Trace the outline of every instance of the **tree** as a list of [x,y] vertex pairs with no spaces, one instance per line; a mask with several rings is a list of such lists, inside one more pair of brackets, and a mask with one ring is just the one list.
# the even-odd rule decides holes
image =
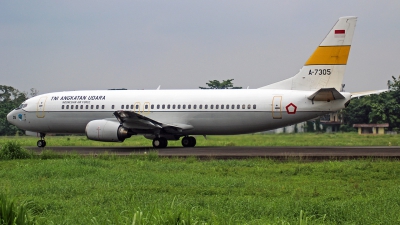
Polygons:
[[201,89],[242,89],[242,87],[234,87],[232,81],[235,79],[227,79],[229,80],[224,80],[221,82],[217,80],[211,80],[207,83],[206,83],[208,87],[198,87]]
[[353,99],[347,108],[342,111],[342,115],[344,120],[345,125],[350,126],[354,124],[365,123],[389,123],[389,129],[400,128],[400,80],[393,77],[393,82],[388,82],[389,86],[389,91],[378,94],[367,96],[362,97],[358,99]]
[[12,87],[3,85],[0,85],[0,135],[15,135],[17,131],[21,132],[23,131],[19,129],[13,125],[8,122],[6,117],[8,113],[17,107],[24,101],[27,99],[27,94],[20,91]]

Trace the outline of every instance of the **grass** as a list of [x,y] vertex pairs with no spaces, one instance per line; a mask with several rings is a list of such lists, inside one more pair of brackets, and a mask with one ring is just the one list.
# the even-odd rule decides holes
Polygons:
[[[400,139],[395,135],[359,135],[356,133],[333,133],[329,134],[325,133],[295,133],[293,134],[254,134],[244,135],[222,136],[208,136],[206,140],[203,136],[197,136],[197,146],[400,146]],[[84,136],[47,136],[46,139],[47,143],[47,147],[56,146],[124,146],[147,147],[151,147],[151,141],[141,136],[134,136],[126,140],[122,143],[100,142],[89,140]],[[9,136],[7,137],[0,137],[0,145],[2,145],[9,141],[16,140],[23,146],[35,146],[38,139],[37,137],[15,136]],[[180,141],[169,141],[169,146],[181,146]]]
[[303,163],[294,161],[280,162],[264,159],[199,161],[195,159],[172,159],[144,156],[115,157],[107,155],[102,157],[82,157],[41,160],[37,159],[23,160],[8,160],[0,162],[0,191],[20,202],[28,201],[32,203],[32,212],[39,223],[50,224],[144,224],[395,224],[400,222],[400,167],[398,161],[368,160]]
[[28,208],[29,208],[29,202],[24,202],[20,204],[22,205],[16,206],[13,200],[9,200],[4,194],[0,194],[0,224],[5,225],[11,225],[18,224],[16,225],[24,224],[31,225],[36,224],[36,220],[32,219]]
[[[123,158],[112,154],[103,154],[83,157],[77,154],[60,155],[48,149],[38,156],[30,155],[29,159],[3,158],[0,162],[0,194],[12,200],[14,205],[24,205],[30,220],[40,224],[286,224],[400,224],[400,161],[375,159],[315,162],[310,163],[292,160],[283,162],[266,159],[230,160],[213,160],[201,161],[193,157],[185,158],[160,158],[155,151],[145,155],[131,155]],[[239,145],[248,146],[279,145],[283,146],[308,145],[312,146],[325,145],[333,146],[354,145],[398,145],[396,136],[385,135],[379,136],[368,136],[353,134],[257,134],[257,135],[221,136],[212,136],[207,139],[199,138],[200,146],[216,146]],[[3,152],[16,152],[23,151],[22,146],[33,146],[38,139],[25,137],[1,137],[0,142]],[[47,138],[49,146],[104,144],[100,142],[89,141],[79,135]],[[134,136],[122,145],[149,146],[151,141]],[[118,146],[122,143],[104,143],[108,146],[112,144]]]

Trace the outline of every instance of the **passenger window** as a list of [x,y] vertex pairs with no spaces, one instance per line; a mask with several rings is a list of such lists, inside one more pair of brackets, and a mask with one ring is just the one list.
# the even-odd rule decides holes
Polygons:
[[69,109],[69,105],[66,105],[66,109]]
[[251,105],[249,103],[247,108],[250,109],[251,109]]
[[221,105],[221,109],[224,109],[224,105]]
[[80,109],[83,109],[83,105],[80,105]]
[[106,106],[102,105],[102,109],[106,108],[104,107]]
[[158,109],[160,109],[160,105],[158,103],[157,108]]
[[213,109],[214,107],[213,103],[211,106],[210,104],[210,109]]
[[146,111],[148,109],[148,105],[146,103],[145,107]]
[[152,103],[151,108],[152,109],[154,109],[154,105]]
[[133,109],[133,105],[132,106],[131,104],[130,109]]
[[216,109],[219,109],[219,105],[216,105]]
[[167,107],[167,109],[170,109],[170,104],[168,104]]
[[79,109],[79,105],[77,105],[76,104],[75,109]]
[[[191,105],[189,103],[188,108],[189,109],[191,109]],[[185,106],[185,105],[184,104],[184,106]]]
[[61,108],[64,109],[64,105],[63,104]]
[[206,109],[208,109],[208,105],[207,104],[203,107]]
[[254,104],[253,107],[253,109],[256,109],[256,104]]
[[165,109],[165,105],[163,103],[162,108],[163,109]]
[[245,104],[243,104],[242,107],[242,109],[245,109]]
[[75,108],[74,107],[74,105],[71,105],[71,109]]
[[124,105],[121,105],[121,109],[124,109]]
[[186,105],[182,105],[182,109],[186,109]]
[[231,109],[235,109],[235,105],[234,107],[233,103]]
[[193,109],[196,109],[196,105],[193,105]]
[[175,109],[175,103],[172,107],[172,109]]
[[[112,104],[111,109],[114,109],[114,105],[113,106]],[[86,106],[86,108],[87,108],[87,107]]]
[[126,105],[126,109],[129,109],[129,105]]
[[[86,105],[86,109],[90,108],[89,107],[89,105]],[[114,109],[114,104],[113,107]]]
[[136,107],[135,107],[137,111],[139,108],[139,104],[136,104]]
[[91,109],[94,109],[94,105],[91,105]]
[[180,109],[180,105],[178,105],[177,108]]
[[237,109],[240,109],[240,105],[237,105]]
[[96,109],[99,109],[99,105],[96,105]]

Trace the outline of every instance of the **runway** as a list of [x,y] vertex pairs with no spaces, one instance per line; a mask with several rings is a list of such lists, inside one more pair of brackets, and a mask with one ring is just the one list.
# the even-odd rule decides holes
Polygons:
[[263,158],[268,158],[280,160],[284,160],[299,159],[308,161],[325,160],[339,160],[365,158],[377,158],[400,159],[400,147],[396,146],[352,147],[196,147],[192,148],[172,147],[161,149],[156,149],[149,147],[82,147],[78,146],[64,147],[52,147],[50,146],[43,149],[36,147],[25,147],[39,154],[45,149],[51,150],[58,153],[76,153],[84,155],[95,155],[107,153],[124,156],[135,154],[148,154],[152,151],[156,151],[160,157],[195,157],[201,159],[228,159]]

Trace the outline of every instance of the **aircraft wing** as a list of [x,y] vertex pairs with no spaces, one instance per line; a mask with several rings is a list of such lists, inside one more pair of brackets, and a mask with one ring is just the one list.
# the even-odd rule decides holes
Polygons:
[[316,101],[327,101],[340,99],[344,99],[345,97],[339,92],[334,88],[322,88],[320,89],[308,97],[309,100]]
[[152,119],[136,112],[130,111],[119,110],[114,112],[114,115],[121,124],[125,127],[134,130],[162,130],[168,133],[175,134],[179,134],[185,130],[189,130],[193,128],[193,125],[174,123],[165,123],[158,121]]
[[351,93],[351,98],[355,98],[368,95],[375,94],[380,94],[380,93],[388,91],[389,90],[385,89],[383,90],[377,90],[369,91],[357,92]]

